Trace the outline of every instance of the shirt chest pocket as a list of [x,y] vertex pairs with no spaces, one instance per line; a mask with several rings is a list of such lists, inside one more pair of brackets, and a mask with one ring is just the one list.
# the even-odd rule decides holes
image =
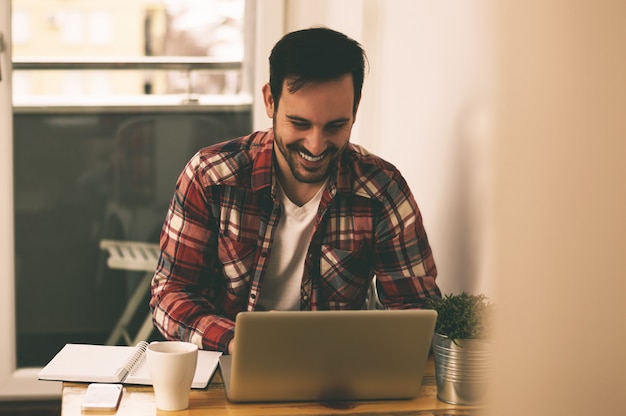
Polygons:
[[233,294],[248,293],[251,277],[254,271],[255,260],[257,248],[257,241],[245,240],[241,241],[225,236],[218,237],[218,256],[221,264],[222,272],[225,281],[226,289]]
[[364,244],[361,244],[357,250],[353,251],[340,250],[327,245],[321,246],[320,267],[320,289],[322,296],[328,299],[332,307],[345,307],[353,305],[358,306],[365,298],[373,273],[371,265],[371,261],[367,261],[368,254]]

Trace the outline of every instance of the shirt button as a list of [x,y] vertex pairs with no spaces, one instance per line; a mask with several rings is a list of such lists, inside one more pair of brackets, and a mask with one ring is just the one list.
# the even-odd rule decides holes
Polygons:
[[262,252],[261,255],[261,257],[265,258],[266,256],[267,258],[267,252]]
[[256,294],[252,293],[250,296],[251,299],[256,299]]
[[304,301],[308,301],[309,300],[309,296],[308,295],[304,295],[303,298]]

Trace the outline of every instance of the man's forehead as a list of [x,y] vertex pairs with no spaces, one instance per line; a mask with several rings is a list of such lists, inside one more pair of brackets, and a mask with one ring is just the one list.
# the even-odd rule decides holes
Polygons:
[[298,119],[316,124],[322,124],[335,123],[342,120],[354,118],[354,98],[353,85],[350,77],[342,77],[327,81],[316,81],[305,84],[295,91],[289,92],[285,83],[283,87],[283,93],[274,110],[278,115],[287,116],[292,121]]

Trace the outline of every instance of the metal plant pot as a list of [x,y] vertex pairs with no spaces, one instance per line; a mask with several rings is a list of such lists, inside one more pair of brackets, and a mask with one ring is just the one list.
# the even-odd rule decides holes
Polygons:
[[477,339],[468,339],[456,340],[456,344],[446,337],[435,333],[432,341],[437,387],[437,397],[442,401],[453,404],[470,405],[484,404],[486,399],[492,352],[492,343]]

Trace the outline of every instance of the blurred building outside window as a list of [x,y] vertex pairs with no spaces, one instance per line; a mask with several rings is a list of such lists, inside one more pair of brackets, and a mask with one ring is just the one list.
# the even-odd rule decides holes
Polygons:
[[[14,86],[14,102],[16,106],[40,102],[45,99],[52,103],[57,99],[79,98],[89,95],[116,97],[128,97],[146,95],[160,96],[173,94],[216,95],[234,95],[242,93],[242,69],[209,69],[175,70],[163,69],[158,66],[148,69],[112,69],[93,74],[91,69],[82,69],[67,79],[65,70],[36,69],[32,64],[26,70],[24,62],[34,61],[61,62],[78,58],[82,61],[105,59],[123,62],[125,58],[156,57],[185,57],[235,62],[243,61],[244,43],[244,23],[245,0],[45,0],[13,0],[13,55],[15,63],[15,75],[20,79]],[[100,81],[103,87],[95,86]]]

